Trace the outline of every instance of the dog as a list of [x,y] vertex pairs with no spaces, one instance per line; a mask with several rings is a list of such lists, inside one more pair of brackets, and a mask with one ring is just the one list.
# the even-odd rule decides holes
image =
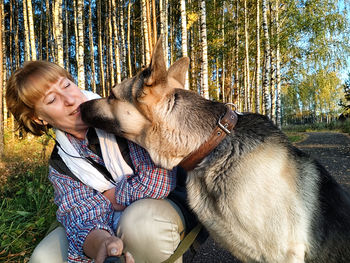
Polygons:
[[[135,76],[126,80],[112,88],[110,97],[85,102],[81,106],[82,120],[90,125],[124,137],[138,144],[146,149],[155,163],[169,170],[180,164],[189,167],[186,185],[188,193],[188,203],[213,238],[236,257],[245,262],[276,262],[290,263],[311,262],[315,263],[350,262],[350,196],[329,174],[324,167],[291,144],[283,133],[265,116],[252,113],[239,114],[220,102],[210,101],[191,91],[184,90],[185,78],[189,63],[189,58],[180,58],[167,71],[164,59],[161,39],[154,49],[150,65]],[[228,114],[230,120],[223,126],[221,120]],[[218,135],[219,140],[208,146],[208,142],[215,141]]]

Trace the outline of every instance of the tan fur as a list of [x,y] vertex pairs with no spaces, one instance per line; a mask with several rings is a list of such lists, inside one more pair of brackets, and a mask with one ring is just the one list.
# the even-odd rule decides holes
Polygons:
[[[235,129],[193,170],[188,173],[187,184],[189,204],[211,236],[238,258],[246,262],[295,263],[309,262],[316,263],[328,263],[349,262],[350,254],[347,244],[347,235],[339,231],[331,241],[341,239],[338,245],[342,248],[336,258],[332,254],[333,242],[323,248],[323,235],[315,235],[315,228],[322,233],[324,216],[322,205],[334,213],[339,211],[331,210],[329,203],[321,203],[320,193],[322,184],[332,188],[334,193],[346,200],[346,196],[319,165],[293,148],[282,133],[265,117],[256,114],[240,115]],[[182,90],[188,66],[188,59],[180,59],[166,71],[160,40],[154,51],[150,67],[133,78],[124,81],[112,90],[114,97],[84,103],[82,111],[86,122],[122,136],[137,143],[146,149],[155,163],[170,169],[178,164],[189,154],[197,149],[209,136],[226,109],[224,105],[206,100],[191,92]],[[349,206],[344,200],[341,204],[344,211],[338,214],[346,223]]]

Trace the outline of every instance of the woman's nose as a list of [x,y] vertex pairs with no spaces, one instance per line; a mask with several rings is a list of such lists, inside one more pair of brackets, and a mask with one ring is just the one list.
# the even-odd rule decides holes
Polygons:
[[73,97],[72,95],[68,93],[69,94],[64,94],[64,101],[65,105],[70,106],[70,105],[74,105],[75,101],[74,95]]

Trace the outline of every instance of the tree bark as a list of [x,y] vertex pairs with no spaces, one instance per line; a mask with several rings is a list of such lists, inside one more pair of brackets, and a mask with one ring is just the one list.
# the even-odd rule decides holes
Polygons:
[[248,15],[247,0],[244,0],[244,22],[245,42],[245,88],[244,86],[245,94],[245,110],[249,112],[251,108],[250,89],[250,72],[249,53],[249,43],[248,26],[249,28],[248,21]]
[[88,15],[89,23],[89,39],[90,57],[91,76],[91,88],[94,93],[96,93],[96,83],[95,79],[96,75],[95,69],[95,65],[94,46],[93,36],[92,23],[92,15],[91,4],[91,0],[89,0],[89,11]]
[[[181,0],[181,28],[182,36],[181,40],[182,44],[182,56],[184,57],[188,57],[188,53],[187,36],[187,28],[186,9],[186,0]],[[189,88],[189,86],[188,73],[186,73],[185,87],[184,88],[188,90]]]
[[203,84],[202,82],[203,96],[204,98],[209,99],[209,95],[208,76],[208,58],[207,49],[208,51],[207,43],[207,39],[206,18],[206,5],[205,0],[201,0],[201,29],[202,49],[202,68]]
[[[276,120],[276,103],[275,99],[276,85],[275,87],[276,81],[276,74],[275,53],[275,41],[271,41],[270,52],[270,86],[271,110],[270,115],[271,119],[275,124]],[[270,10],[270,40],[274,40],[275,33],[274,20],[274,15],[275,11],[273,6],[272,5],[271,1],[269,2]]]
[[256,0],[256,61],[255,80],[255,111],[256,113],[260,112],[260,77],[261,79],[260,70],[260,0]]
[[157,26],[156,7],[155,0],[152,0],[152,14],[153,30],[153,46],[155,46],[157,41]]
[[27,8],[27,4],[26,0],[23,0],[23,14],[24,32],[24,48],[25,61],[29,61],[30,59],[30,50],[29,33],[28,25]]
[[100,96],[101,94],[104,98],[106,96],[105,83],[104,67],[103,60],[102,32],[101,13],[101,0],[97,0],[97,11],[98,31],[98,53],[99,71],[100,91]]
[[241,95],[239,79],[239,0],[236,0],[236,15],[235,20],[236,24],[235,45],[235,76],[234,85],[236,96],[236,105],[238,109],[242,110],[241,103]]
[[280,60],[280,42],[279,44],[280,39],[279,36],[280,32],[279,11],[280,9],[279,4],[279,0],[275,0],[275,6],[276,14],[275,12],[276,39],[276,84],[277,88],[276,95],[276,123],[279,128],[281,128],[282,124],[281,119],[281,95],[280,97],[281,89],[281,84],[280,65],[281,61]]
[[69,41],[70,37],[69,26],[69,21],[70,21],[68,12],[69,12],[68,6],[70,0],[65,0],[65,62],[66,68],[70,73],[70,63],[69,58],[70,60],[69,53],[70,55],[69,49],[70,51]]
[[84,0],[77,0],[77,15],[78,35],[78,43],[79,41],[78,50],[78,85],[81,89],[85,89],[85,79],[84,58],[84,24],[83,20],[84,8]]
[[267,1],[269,0],[262,0],[262,10],[263,18],[262,29],[263,27],[265,45],[264,48],[264,66],[262,91],[263,95],[263,105],[264,105],[262,113],[266,115],[270,114],[269,113],[269,84],[270,62],[270,42],[268,25],[267,12]]
[[[126,49],[125,42],[126,44],[125,37],[124,17],[124,2],[126,1],[120,0],[119,3],[119,22],[120,26],[119,28],[120,32],[120,36],[121,40],[120,43],[121,51],[120,62],[121,78],[125,78],[127,75],[127,71],[126,67],[127,63],[126,61],[127,57],[126,53]],[[117,43],[118,45],[118,42],[116,37],[115,40]],[[128,25],[130,23],[129,19],[128,21]]]
[[57,56],[55,60],[61,67],[64,67],[64,63],[63,44],[63,31],[62,12],[62,0],[55,0],[54,9],[54,23],[55,39],[55,45],[57,52]]
[[168,43],[168,1],[166,0],[159,0],[160,8],[160,30],[163,40],[163,48],[166,64],[167,69],[169,65]]
[[130,34],[130,30],[131,12],[131,4],[129,1],[128,6],[128,11],[127,34],[127,39],[128,57],[128,76],[129,78],[132,77],[132,70],[131,53],[131,47]]
[[146,0],[141,0],[142,7],[141,5],[142,13],[142,19],[143,33],[144,43],[145,51],[144,49],[145,57],[145,61],[146,65],[149,65],[150,63],[150,55],[151,53],[150,48],[149,33],[149,29],[147,19],[147,13]]
[[28,14],[27,12],[29,25],[30,40],[31,54],[31,58],[32,60],[36,60],[37,59],[36,48],[35,40],[34,25],[33,13],[32,6],[32,2],[31,0],[27,0],[27,8]]

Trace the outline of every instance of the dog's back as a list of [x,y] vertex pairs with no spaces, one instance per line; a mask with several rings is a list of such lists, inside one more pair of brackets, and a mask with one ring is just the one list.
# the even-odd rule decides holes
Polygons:
[[272,124],[267,117],[256,114],[246,114],[239,117],[237,125],[232,135],[228,136],[207,158],[199,167],[190,173],[188,185],[191,205],[198,214],[201,220],[208,228],[214,230],[210,233],[222,244],[242,260],[256,260],[260,262],[287,262],[293,254],[298,253],[305,258],[305,262],[350,262],[350,233],[349,229],[350,217],[350,203],[349,194],[343,190],[320,164],[313,160],[306,154],[292,146],[285,135]]

